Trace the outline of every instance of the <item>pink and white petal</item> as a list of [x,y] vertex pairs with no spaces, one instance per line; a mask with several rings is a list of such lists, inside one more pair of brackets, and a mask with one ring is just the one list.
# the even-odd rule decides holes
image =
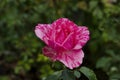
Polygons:
[[56,52],[51,48],[47,46],[45,46],[42,50],[44,55],[50,58],[51,60],[56,61]]
[[52,40],[48,40],[48,46],[55,50],[57,53],[62,53],[60,52],[66,51],[65,47],[60,45],[60,44],[57,43]]
[[55,41],[60,44],[62,44],[62,43],[65,39],[67,35],[65,34],[63,29],[58,30],[60,31],[56,30],[55,33]]
[[48,44],[48,40],[50,39],[50,36],[49,36],[51,32],[51,25],[49,24],[38,24],[35,28],[35,32],[36,36],[42,40],[47,44]]
[[76,27],[77,29],[77,25],[73,23],[73,22],[66,18],[61,18],[57,20],[52,23],[52,28],[53,26],[55,31],[56,29],[55,36],[55,41],[61,44],[61,42],[63,42],[69,34],[75,30]]
[[63,28],[67,28],[71,30],[72,30],[78,26],[73,22],[66,18],[60,18],[58,19],[52,23],[52,26],[54,26],[56,30],[57,29]]
[[89,39],[89,35],[90,33],[87,27],[78,27],[76,34],[76,44],[74,48],[75,49],[80,49],[86,44]]
[[73,32],[71,32],[66,38],[62,44],[62,46],[64,46],[67,50],[71,50],[75,45],[75,41],[74,43],[75,39],[74,41],[75,37],[75,36]]
[[82,64],[83,59],[84,55],[83,51],[80,49],[79,50],[75,50],[66,52],[61,55],[61,58],[57,59],[58,60],[61,62],[67,67],[71,69],[78,67]]

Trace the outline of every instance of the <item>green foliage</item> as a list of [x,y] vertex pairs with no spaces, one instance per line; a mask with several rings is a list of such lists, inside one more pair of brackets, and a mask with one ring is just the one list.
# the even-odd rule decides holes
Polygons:
[[60,71],[56,72],[55,71],[52,75],[48,76],[45,80],[60,80],[62,72]]
[[65,69],[64,71],[63,69],[62,75],[62,79],[65,80],[75,80],[76,79],[75,76],[74,76],[72,71]]
[[89,80],[97,80],[95,73],[90,69],[86,67],[81,67],[80,70]]
[[86,67],[82,67],[79,69],[73,69],[75,70],[65,69],[63,70],[58,72],[58,71],[53,73],[53,74],[45,78],[47,79],[44,80],[72,80],[81,79],[81,73],[85,75],[84,76],[88,78],[90,80],[97,80],[95,73],[90,69]]
[[10,80],[8,76],[0,76],[0,80]]
[[[45,44],[36,37],[34,33],[35,26],[39,23],[50,23],[55,20],[61,17],[66,17],[73,21],[78,25],[81,25],[88,26],[89,29],[91,34],[90,33],[91,38],[87,44],[84,48],[85,57],[82,65],[87,66],[94,70],[97,75],[98,80],[119,80],[120,78],[120,45],[120,36],[119,38],[120,32],[120,1],[118,0],[0,0],[0,75],[4,75],[10,77],[11,80],[34,80],[45,79],[45,77],[51,74],[53,74],[54,71],[63,69],[63,66],[59,63],[55,62],[53,67],[53,64],[49,59],[42,55],[42,48]],[[74,71],[76,72],[72,72],[73,75],[81,78],[79,72]],[[64,71],[61,75],[65,74],[64,80],[67,77],[66,73],[70,73],[71,74],[72,73],[68,71]],[[54,75],[52,76],[56,76],[58,75]],[[0,80],[2,80],[1,77],[0,78]]]
[[75,77],[80,78],[81,74],[79,71],[75,70],[74,73]]

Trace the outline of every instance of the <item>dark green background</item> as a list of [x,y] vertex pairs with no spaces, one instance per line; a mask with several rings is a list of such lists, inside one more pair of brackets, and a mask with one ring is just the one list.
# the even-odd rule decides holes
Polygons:
[[[61,17],[65,17],[68,18],[73,21],[78,25],[83,25],[88,27],[90,31],[90,37],[91,37],[88,43],[84,46],[83,51],[84,49],[85,57],[82,66],[86,66],[94,70],[97,76],[98,80],[120,80],[120,1],[118,0],[0,0],[0,80],[39,80],[43,79],[50,74],[51,74],[55,71],[63,69],[63,65],[59,62],[53,63],[47,58],[42,55],[42,51],[41,50],[42,48],[45,44],[37,38],[34,32],[35,26],[39,23],[51,23],[55,20]],[[85,80],[84,76],[83,79]]]

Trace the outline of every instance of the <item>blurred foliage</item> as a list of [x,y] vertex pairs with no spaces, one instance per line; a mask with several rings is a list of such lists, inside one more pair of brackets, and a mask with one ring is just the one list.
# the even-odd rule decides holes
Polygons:
[[[54,71],[63,69],[64,67],[59,62],[53,63],[47,58],[46,57],[42,55],[42,47],[45,45],[35,36],[34,31],[35,26],[39,23],[50,23],[57,19],[61,17],[66,17],[73,21],[78,25],[83,25],[87,26],[90,30],[91,34],[91,38],[87,45],[84,48],[85,56],[84,61],[82,65],[87,66],[94,70],[97,75],[98,80],[120,80],[120,36],[120,0],[0,0],[0,76],[0,80],[38,80],[45,79],[45,77],[53,73]],[[84,77],[82,78],[85,80]]]

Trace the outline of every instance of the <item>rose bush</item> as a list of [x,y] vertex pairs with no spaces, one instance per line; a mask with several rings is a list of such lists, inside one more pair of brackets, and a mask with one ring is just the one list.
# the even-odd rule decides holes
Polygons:
[[44,55],[48,57],[54,61],[56,61],[56,60],[61,62],[67,67],[71,69],[75,68],[81,65],[83,60],[84,55],[84,51],[83,53],[82,48],[86,43],[89,39],[89,31],[87,27],[83,26],[78,26],[68,19],[66,18],[61,18],[55,21],[51,24],[38,24],[35,28],[35,33],[37,36],[39,38],[45,42],[47,46],[44,47],[43,50]]

